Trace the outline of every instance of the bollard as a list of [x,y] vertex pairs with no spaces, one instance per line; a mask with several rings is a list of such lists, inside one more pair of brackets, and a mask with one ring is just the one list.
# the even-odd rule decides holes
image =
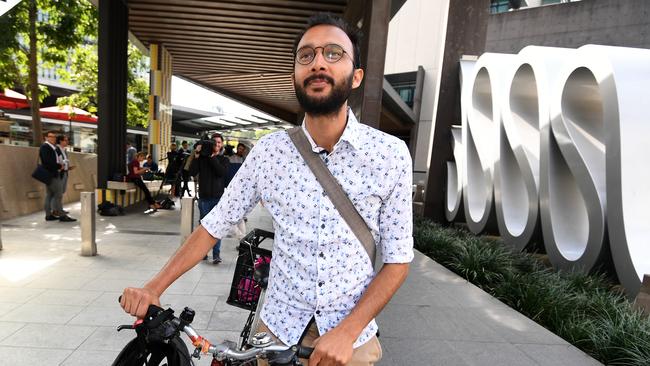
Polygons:
[[181,242],[182,245],[192,232],[194,227],[194,199],[190,197],[185,197],[181,199],[181,220],[180,224]]
[[97,250],[95,238],[95,192],[81,192],[81,256],[93,256],[97,255]]

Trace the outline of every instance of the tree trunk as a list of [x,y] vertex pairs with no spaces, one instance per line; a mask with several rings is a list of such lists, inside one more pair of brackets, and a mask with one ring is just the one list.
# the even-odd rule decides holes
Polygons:
[[28,61],[29,67],[29,96],[31,107],[33,138],[33,146],[40,146],[43,140],[40,112],[39,92],[37,62],[37,36],[36,31],[37,9],[36,0],[29,0],[29,57]]

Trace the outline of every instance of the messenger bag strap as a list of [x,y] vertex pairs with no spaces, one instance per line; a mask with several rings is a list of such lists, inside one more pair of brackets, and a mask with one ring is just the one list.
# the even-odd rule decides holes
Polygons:
[[371,261],[373,268],[375,268],[376,248],[375,242],[371,232],[366,223],[360,215],[336,179],[331,173],[321,158],[312,150],[311,145],[303,131],[302,126],[298,126],[288,130],[289,136],[304,160],[328,196],[333,204],[365,249]]

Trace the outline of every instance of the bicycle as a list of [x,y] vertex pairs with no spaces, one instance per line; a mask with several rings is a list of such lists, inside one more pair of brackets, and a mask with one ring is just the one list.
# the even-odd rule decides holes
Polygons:
[[[273,233],[255,228],[240,241],[239,254],[227,303],[250,311],[238,343],[227,341],[217,344],[213,344],[201,336],[191,326],[195,312],[186,306],[179,317],[175,317],[172,309],[165,310],[151,304],[144,319],[136,321],[133,325],[120,325],[117,330],[134,329],[138,335],[126,345],[115,360],[112,366],[151,366],[156,365],[179,366],[195,365],[192,358],[199,358],[203,355],[213,355],[212,366],[255,366],[259,358],[266,359],[270,366],[301,366],[299,359],[308,359],[313,351],[311,347],[277,345],[266,332],[252,333],[251,329],[257,329],[259,319],[257,315],[261,309],[268,280],[271,251],[258,247],[264,240],[275,238]],[[191,356],[180,336],[181,331],[187,335],[195,348]]]

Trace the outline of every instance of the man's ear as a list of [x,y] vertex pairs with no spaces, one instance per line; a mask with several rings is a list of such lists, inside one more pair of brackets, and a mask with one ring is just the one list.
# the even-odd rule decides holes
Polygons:
[[360,68],[356,68],[358,69],[354,69],[353,73],[352,88],[353,89],[355,89],[359,87],[363,79],[364,75],[364,70]]

